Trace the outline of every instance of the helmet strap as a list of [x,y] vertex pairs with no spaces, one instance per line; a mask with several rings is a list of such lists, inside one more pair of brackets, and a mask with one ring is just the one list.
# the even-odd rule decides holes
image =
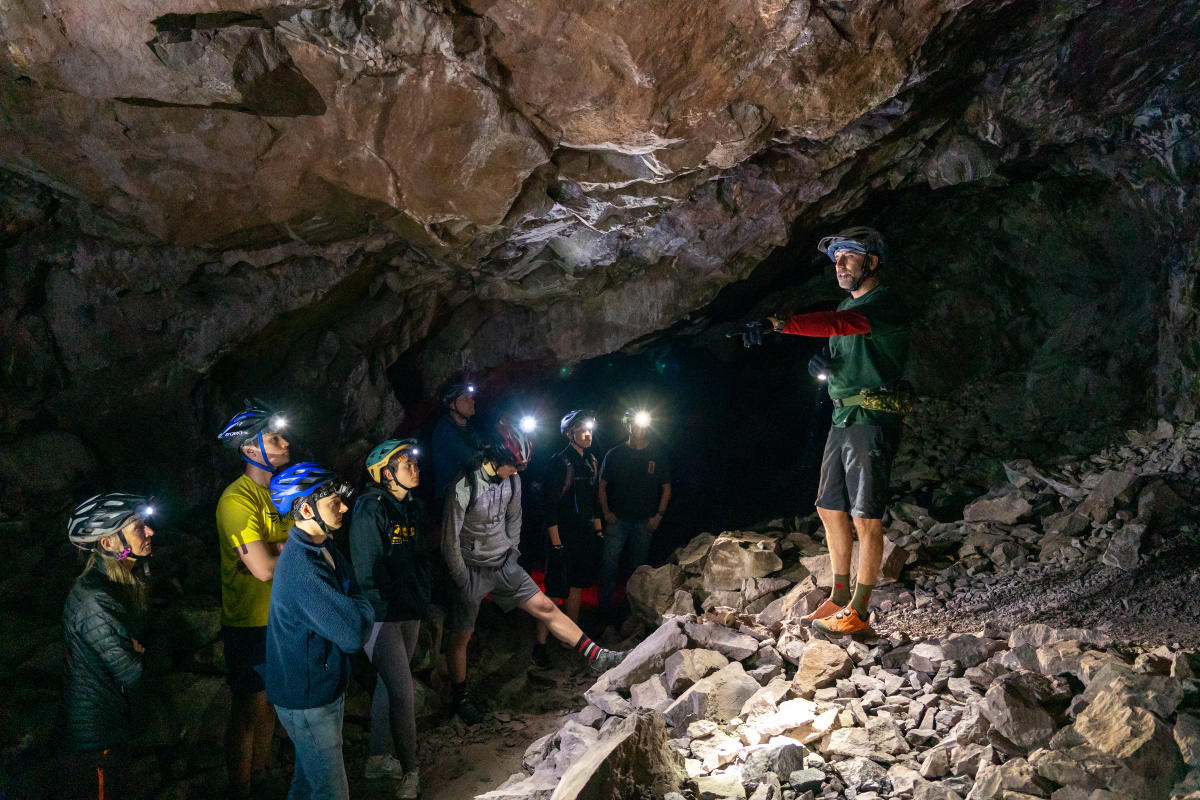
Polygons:
[[[867,269],[868,260],[873,257],[871,254],[864,253],[863,271],[859,278],[854,282],[850,288],[850,292],[858,291],[865,281],[875,276],[878,270],[878,266],[872,269]],[[874,256],[877,264],[878,264],[878,257]]]
[[270,473],[274,473],[277,469],[270,464],[270,459],[266,451],[262,432],[260,431],[257,436],[257,444],[261,455],[266,463],[260,463],[247,456],[244,450],[239,450],[240,455],[244,461],[254,466],[264,470]]

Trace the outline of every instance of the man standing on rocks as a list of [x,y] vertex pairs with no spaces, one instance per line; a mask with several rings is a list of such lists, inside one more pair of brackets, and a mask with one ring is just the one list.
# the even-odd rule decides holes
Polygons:
[[625,654],[599,648],[545,595],[518,562],[521,525],[521,480],[517,472],[522,452],[529,453],[528,444],[517,442],[512,450],[501,444],[487,447],[466,472],[450,486],[446,497],[441,551],[452,580],[450,610],[446,626],[450,636],[449,670],[453,686],[452,709],[467,725],[479,723],[484,716],[466,690],[467,649],[482,599],[488,595],[505,613],[518,606],[542,623],[561,641],[585,655],[594,671],[603,672],[619,663]]
[[484,447],[485,443],[480,435],[470,424],[470,419],[474,416],[476,387],[465,379],[455,378],[445,385],[440,398],[445,411],[435,426],[432,437],[432,458],[435,508],[439,508],[448,487],[464,469],[468,467]]
[[[835,410],[823,457],[816,507],[826,531],[834,575],[833,593],[823,604],[806,618],[816,630],[836,637],[869,631],[869,598],[880,569],[883,550],[883,515],[887,502],[891,468],[899,443],[902,418],[911,408],[911,392],[902,381],[909,348],[909,315],[898,299],[881,281],[879,273],[887,259],[885,241],[874,228],[854,227],[822,239],[817,248],[834,262],[838,285],[851,294],[835,311],[798,314],[785,321],[771,317],[746,334],[746,344],[760,343],[762,330],[788,334],[829,338],[829,357],[818,353],[809,362],[809,373],[826,382]],[[850,567],[855,530],[860,543],[857,583],[850,593]]]
[[627,441],[608,450],[601,467],[599,482],[599,502],[605,521],[609,524],[603,539],[599,584],[599,600],[602,605],[611,608],[622,552],[628,549],[633,567],[646,563],[653,534],[658,529],[671,497],[670,469],[666,453],[658,441],[650,437],[651,416],[648,411],[631,408],[622,416],[629,435]]
[[278,513],[270,500],[269,483],[273,474],[290,462],[290,445],[283,435],[285,420],[258,401],[248,401],[246,409],[234,416],[220,433],[217,439],[228,448],[236,448],[245,464],[244,472],[224,490],[217,503],[216,520],[220,548],[221,624],[228,683],[232,697],[224,744],[230,796],[236,798],[250,797],[252,783],[263,778],[276,718],[266,698],[263,680],[257,668],[265,662],[266,628],[275,567],[292,523],[291,515]]

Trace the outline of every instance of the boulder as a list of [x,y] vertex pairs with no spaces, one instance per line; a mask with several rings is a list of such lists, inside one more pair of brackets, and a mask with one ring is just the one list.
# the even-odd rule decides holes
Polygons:
[[740,591],[746,579],[764,577],[781,569],[784,564],[776,552],[778,540],[772,536],[748,532],[724,532],[714,541],[705,561],[702,574],[704,588],[709,591],[723,590],[730,591]]
[[663,614],[673,607],[675,600],[675,594],[684,583],[684,574],[680,567],[674,564],[667,564],[657,569],[644,564],[637,568],[627,581],[626,593],[633,611],[638,616],[655,624],[660,622]]
[[850,674],[853,668],[853,663],[845,651],[835,644],[818,639],[814,639],[808,643],[800,657],[796,673],[793,679],[792,689],[800,697],[811,698],[816,689],[834,685],[837,679],[844,678]]
[[1096,525],[1109,521],[1118,502],[1130,502],[1132,498],[1132,491],[1138,478],[1136,473],[1124,470],[1109,470],[1102,475],[1097,484],[1077,508],[1077,512],[1090,518]]
[[1042,528],[1047,535],[1061,537],[1067,540],[1081,535],[1090,528],[1090,522],[1087,517],[1074,511],[1063,511],[1048,516],[1042,519]]
[[698,795],[701,800],[746,800],[745,790],[739,777],[734,774],[718,774],[701,776],[694,780]]
[[1130,706],[1145,709],[1164,719],[1173,715],[1183,698],[1183,685],[1179,679],[1168,675],[1157,675],[1138,673],[1121,663],[1109,662],[1096,671],[1081,696],[1083,701],[1091,704],[1101,693],[1110,693],[1119,697]]
[[1095,751],[1110,759],[1118,761],[1123,769],[1145,781],[1146,792],[1138,792],[1147,797],[1165,796],[1170,787],[1175,769],[1180,765],[1180,757],[1171,726],[1149,710],[1131,704],[1128,699],[1115,692],[1105,691],[1099,694],[1077,718],[1074,728]]
[[1146,533],[1146,524],[1131,521],[1113,534],[1109,541],[1101,560],[1105,564],[1129,572],[1135,571],[1139,563],[1141,547]]
[[992,654],[1004,647],[1004,642],[985,636],[977,636],[969,634],[954,634],[939,643],[944,658],[955,662],[965,668],[974,667],[988,660]]
[[665,621],[651,634],[630,651],[620,664],[604,673],[588,692],[600,692],[628,688],[647,679],[663,670],[668,657],[687,646],[687,638],[684,634],[680,623],[676,620]]
[[654,712],[640,711],[603,730],[593,746],[566,770],[552,796],[552,800],[610,800],[615,797],[637,796],[648,790],[658,797],[680,788],[686,779],[682,756],[667,744],[667,732],[660,715]]
[[843,761],[835,762],[834,769],[845,784],[860,793],[872,791],[879,792],[885,791],[889,787],[887,770],[868,757],[856,756]]
[[772,744],[754,751],[748,756],[742,770],[742,781],[752,783],[761,780],[766,773],[772,773],[776,775],[788,775],[803,768],[807,748],[793,743]]
[[1190,768],[1200,767],[1200,717],[1190,714],[1180,713],[1176,720],[1173,731],[1174,738],[1179,749],[1184,762]]
[[1030,645],[1035,649],[1047,643],[1068,640],[1076,640],[1100,648],[1105,648],[1111,645],[1113,641],[1111,636],[1101,631],[1079,628],[1055,628],[1039,623],[1031,623],[1014,628],[1010,633],[1008,647],[1014,649],[1022,645]]
[[700,680],[684,692],[663,714],[672,727],[678,729],[695,720],[711,720],[724,723],[736,716],[748,698],[761,688],[753,678],[746,674],[740,662],[731,662],[720,670]]
[[730,661],[723,655],[713,650],[701,649],[684,649],[674,653],[665,661],[665,685],[670,695],[677,695],[711,673],[716,671],[727,665]]
[[963,519],[967,522],[997,522],[1005,524],[1015,524],[1023,517],[1032,511],[1032,507],[1019,490],[1010,486],[1002,486],[966,505],[963,512]]
[[741,661],[756,653],[759,647],[758,639],[722,625],[710,622],[689,622],[684,622],[684,630],[692,644],[699,647],[720,652],[732,660]]
[[701,533],[690,540],[684,547],[677,551],[676,560],[681,569],[686,573],[698,575],[702,573],[705,561],[717,537],[711,533]]
[[1050,692],[1049,681],[1044,676],[1028,672],[1017,672],[1003,677],[990,687],[979,706],[980,712],[1000,734],[1017,746],[1029,750],[1047,744],[1056,729],[1054,718],[1043,706],[1043,702]]
[[1181,514],[1185,513],[1188,508],[1187,503],[1163,481],[1156,479],[1149,482],[1139,494],[1137,501],[1137,517],[1153,528],[1157,529],[1169,526]]
[[660,675],[654,675],[648,680],[630,687],[630,702],[637,708],[649,709],[662,712],[673,702],[672,692],[668,692],[664,677]]

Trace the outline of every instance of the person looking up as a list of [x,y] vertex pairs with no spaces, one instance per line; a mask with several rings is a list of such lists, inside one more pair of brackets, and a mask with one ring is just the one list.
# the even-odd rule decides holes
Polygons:
[[435,426],[432,437],[432,449],[434,501],[440,509],[447,488],[463,469],[468,467],[485,445],[484,440],[469,421],[475,414],[475,403],[476,387],[465,379],[457,378],[446,383],[440,398],[444,411]]
[[266,693],[295,748],[295,765],[288,799],[313,798],[348,800],[349,790],[344,763],[342,733],[345,694],[351,675],[350,654],[361,649],[370,637],[375,619],[371,604],[360,589],[350,564],[333,542],[333,535],[341,529],[351,490],[331,470],[309,461],[280,470],[270,481],[270,494],[277,513],[295,520],[276,566],[266,644],[266,661],[263,671]]
[[85,500],[75,508],[68,523],[69,543],[88,554],[87,564],[70,591],[63,610],[62,625],[66,641],[66,666],[62,693],[65,754],[62,773],[64,797],[121,798],[130,787],[124,779],[129,740],[134,736],[130,691],[142,681],[144,648],[139,641],[144,632],[147,596],[144,561],[151,556],[154,531],[149,522],[154,511],[150,498],[126,493],[102,493]]
[[366,778],[389,778],[401,781],[394,796],[401,798],[416,798],[421,788],[418,769],[413,677],[410,666],[418,641],[420,624],[429,603],[431,561],[423,505],[411,492],[421,483],[416,439],[389,439],[374,447],[365,460],[370,484],[355,503],[349,530],[351,558],[357,579],[375,614],[375,622],[364,650],[378,672],[372,705],[368,761],[365,768]]
[[217,436],[225,447],[236,450],[244,464],[243,472],[221,493],[215,512],[220,554],[221,628],[228,683],[232,696],[224,743],[230,797],[249,798],[252,786],[263,780],[276,718],[268,703],[259,669],[265,660],[266,629],[273,574],[293,520],[273,507],[268,488],[272,475],[290,462],[290,442],[284,437],[285,417],[258,400],[247,400],[245,409],[234,416]]

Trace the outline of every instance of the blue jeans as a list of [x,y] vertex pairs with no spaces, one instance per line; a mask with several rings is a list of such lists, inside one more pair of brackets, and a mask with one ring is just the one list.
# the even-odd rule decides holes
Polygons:
[[275,705],[279,719],[292,741],[295,749],[295,765],[293,779],[287,798],[293,800],[348,800],[349,792],[342,747],[342,729],[344,710],[344,696],[322,707],[307,709],[286,709]]
[[646,562],[652,538],[648,519],[630,520],[618,518],[617,522],[606,530],[603,537],[598,587],[599,593],[599,601],[602,606],[611,606],[611,598],[616,586],[622,552],[628,547],[631,563],[634,568]]

